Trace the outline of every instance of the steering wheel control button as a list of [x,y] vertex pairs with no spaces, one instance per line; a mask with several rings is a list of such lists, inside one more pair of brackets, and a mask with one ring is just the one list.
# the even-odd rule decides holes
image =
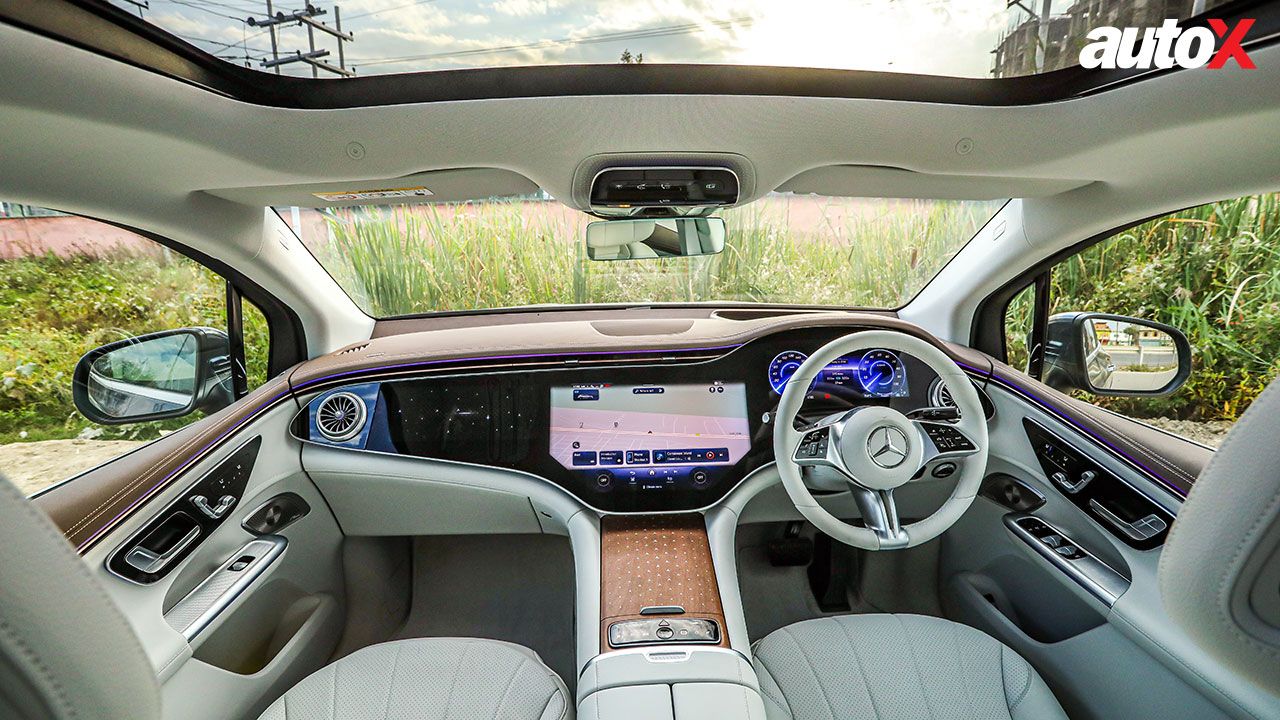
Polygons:
[[881,468],[889,469],[897,467],[905,461],[908,455],[910,447],[906,434],[895,426],[885,425],[872,430],[867,442],[867,451],[872,461]]
[[795,456],[799,459],[818,459],[827,457],[829,438],[829,428],[822,428],[805,433]]
[[921,423],[927,435],[940,452],[967,452],[976,449],[964,434],[952,426],[938,423]]
[[956,464],[951,462],[943,462],[934,467],[931,473],[934,478],[943,479],[950,477],[956,472],[957,468]]

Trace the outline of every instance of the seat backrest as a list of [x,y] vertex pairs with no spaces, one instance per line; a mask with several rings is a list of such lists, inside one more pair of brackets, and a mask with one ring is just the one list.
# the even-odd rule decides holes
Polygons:
[[1271,383],[1236,424],[1192,488],[1172,528],[1160,560],[1159,579],[1162,600],[1168,614],[1209,655],[1270,692],[1280,694],[1280,380]]
[[152,720],[159,717],[160,699],[156,676],[135,634],[60,531],[9,482],[0,477],[0,718],[20,720]]

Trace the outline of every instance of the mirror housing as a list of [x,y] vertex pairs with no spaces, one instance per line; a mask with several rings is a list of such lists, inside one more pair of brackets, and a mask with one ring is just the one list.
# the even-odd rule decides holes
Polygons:
[[214,412],[234,402],[229,338],[225,332],[210,327],[195,327],[158,332],[126,339],[99,347],[84,354],[75,368],[72,386],[74,402],[79,412],[94,423],[114,425],[181,417],[197,410]]
[[587,255],[591,260],[604,261],[684,257],[718,254],[724,250],[726,230],[723,219],[716,217],[685,217],[657,219],[626,219],[592,222],[586,227],[586,243]]
[[1047,326],[1044,360],[1044,382],[1060,391],[1075,389],[1099,395],[1116,396],[1158,396],[1172,394],[1185,383],[1191,372],[1191,349],[1187,337],[1174,327],[1148,320],[1101,313],[1070,312],[1050,316]]

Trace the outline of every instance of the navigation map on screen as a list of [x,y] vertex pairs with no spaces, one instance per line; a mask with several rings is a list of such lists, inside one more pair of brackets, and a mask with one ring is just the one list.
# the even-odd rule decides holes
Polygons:
[[639,470],[648,475],[671,475],[695,467],[711,468],[735,464],[751,449],[744,383],[685,385],[627,385],[602,383],[551,388],[550,453],[559,464],[571,470],[609,470],[620,476],[633,475]]

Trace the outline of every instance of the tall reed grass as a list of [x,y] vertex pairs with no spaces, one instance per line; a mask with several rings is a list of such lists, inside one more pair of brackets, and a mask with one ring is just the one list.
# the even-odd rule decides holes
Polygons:
[[[911,297],[980,227],[999,204],[931,201],[861,201],[851,213],[846,201],[774,198],[724,213],[729,235],[724,253],[714,256],[621,262],[588,262],[582,241],[586,215],[540,211],[537,203],[489,202],[464,208],[362,209],[338,212],[330,217],[330,241],[310,244],[321,260],[364,309],[376,316],[544,304],[735,301],[875,307],[898,306]],[[803,224],[793,222],[792,213],[804,215]]]
[[1160,399],[1109,399],[1100,401],[1122,412],[1142,416],[1162,416],[1201,420],[1235,420],[1270,380],[1280,374],[1280,192],[1202,205],[1136,226],[1065,261],[1053,270],[1051,312],[1083,310],[1117,313],[1160,321],[1185,331],[1193,347],[1193,373],[1187,385],[1175,395]]

